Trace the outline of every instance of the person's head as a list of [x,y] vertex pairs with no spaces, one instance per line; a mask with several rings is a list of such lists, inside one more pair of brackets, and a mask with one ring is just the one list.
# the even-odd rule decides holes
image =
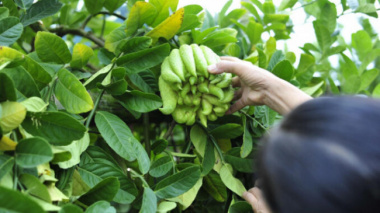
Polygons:
[[274,212],[285,213],[358,213],[380,212],[380,102],[368,98],[348,97],[340,97],[338,98],[318,98],[303,104],[285,117],[281,124],[273,129],[265,139],[258,162],[259,174],[262,182],[261,187],[269,205]]

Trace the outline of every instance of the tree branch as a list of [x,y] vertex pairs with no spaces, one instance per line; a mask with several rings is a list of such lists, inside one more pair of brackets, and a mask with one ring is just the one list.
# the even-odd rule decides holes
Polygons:
[[92,41],[96,44],[102,47],[104,47],[104,43],[105,44],[103,40],[97,37],[91,33],[89,32],[87,32],[81,29],[74,29],[62,27],[57,28],[49,29],[49,31],[55,33],[59,36],[61,37],[66,35],[68,34],[80,36],[88,39]]

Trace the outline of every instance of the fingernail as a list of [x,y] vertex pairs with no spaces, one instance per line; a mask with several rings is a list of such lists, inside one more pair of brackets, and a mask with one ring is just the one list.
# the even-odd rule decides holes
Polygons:
[[217,70],[218,70],[216,65],[214,64],[209,66],[208,67],[208,71],[213,72],[217,72]]

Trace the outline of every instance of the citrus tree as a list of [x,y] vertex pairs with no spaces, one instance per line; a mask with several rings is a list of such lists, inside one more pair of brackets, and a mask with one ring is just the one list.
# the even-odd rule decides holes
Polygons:
[[[160,76],[166,75],[165,60],[170,58],[173,52],[184,54],[180,47],[198,46],[220,55],[234,56],[266,69],[315,97],[325,94],[357,94],[379,97],[380,41],[370,23],[370,19],[377,19],[377,2],[372,0],[346,1],[336,4],[325,0],[311,1],[284,0],[276,7],[272,1],[249,0],[241,3],[242,7],[228,12],[232,0],[215,16],[199,5],[189,5],[178,9],[178,0],[38,0],[1,0],[0,12],[0,210],[16,212],[175,212],[239,212],[250,211],[250,206],[241,199],[242,192],[253,186],[255,178],[255,158],[260,139],[282,116],[265,106],[250,106],[228,116],[214,106],[206,110],[219,115],[189,122],[185,110],[176,114],[163,105],[165,93],[159,83]],[[312,39],[301,48],[303,53],[299,55],[277,47],[277,41],[290,39],[293,26],[289,14],[298,9],[304,10],[308,17],[312,17],[316,40]],[[205,77],[180,79],[191,83],[185,93],[185,84],[176,84],[182,99],[170,100],[177,106],[200,93],[210,93],[221,99],[219,89],[192,87],[197,82],[205,82]],[[352,34],[350,43],[339,32],[344,26],[338,24],[340,17],[353,13],[360,14],[363,29]],[[208,108],[193,100],[188,106]],[[332,65],[331,55],[340,60],[337,66]],[[197,63],[203,59],[195,58]]]

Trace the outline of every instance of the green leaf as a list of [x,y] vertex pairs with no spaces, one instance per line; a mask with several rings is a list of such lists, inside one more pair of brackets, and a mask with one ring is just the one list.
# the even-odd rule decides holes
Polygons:
[[225,28],[213,32],[211,33],[206,37],[205,36],[204,40],[200,43],[211,48],[213,48],[219,46],[225,45],[229,43],[233,43],[237,42],[236,35],[237,37],[237,32],[235,29],[231,28]]
[[344,78],[346,79],[352,76],[359,76],[360,74],[358,69],[355,63],[348,57],[344,54],[343,53],[341,54],[344,60],[344,63],[341,64],[342,73]]
[[330,83],[330,88],[333,94],[339,94],[340,92],[339,88],[337,87],[334,81],[331,77],[328,77],[329,85]]
[[368,3],[369,4],[364,4],[359,6],[359,7],[356,8],[355,12],[358,13],[363,13],[373,17],[378,18],[377,11],[377,9],[374,4]]
[[82,165],[78,170],[84,182],[91,187],[92,187],[99,183],[100,181],[109,177],[116,177],[120,183],[120,188],[117,193],[113,199],[116,202],[125,204],[129,204],[133,202],[138,193],[136,188],[133,182],[129,180],[117,165],[110,165],[109,163],[101,162],[92,162],[94,163],[89,163]]
[[118,168],[120,171],[121,169],[118,165],[117,161],[109,154],[103,149],[97,146],[89,146],[86,151],[87,152],[83,153],[80,164],[81,166],[90,163],[101,163],[109,165]]
[[207,147],[204,145],[208,143],[208,137],[204,130],[198,125],[195,125],[191,128],[190,133],[190,138],[197,152],[203,157],[205,154],[205,148]]
[[276,50],[278,51],[275,51],[271,57],[268,65],[267,70],[272,71],[277,64],[281,62],[284,58],[284,55],[281,50]]
[[366,88],[370,86],[373,81],[377,78],[379,74],[379,70],[375,68],[370,70],[369,70],[365,72],[361,75],[361,83],[359,91],[365,90]]
[[254,16],[258,22],[262,23],[262,22],[261,18],[254,5],[248,2],[241,2],[241,5],[247,9],[253,16],[254,14]]
[[40,181],[38,178],[32,175],[28,174],[22,174],[19,179],[22,184],[26,187],[28,194],[30,194],[39,198],[47,202],[51,203],[51,200],[50,195],[46,186],[42,183]]
[[71,67],[79,69],[85,66],[89,60],[94,54],[93,49],[84,44],[78,43],[74,45],[72,60],[70,64]]
[[322,25],[326,26],[331,35],[333,33],[336,27],[337,17],[337,12],[336,7],[334,3],[327,2],[323,7],[321,10],[320,20]]
[[80,207],[76,206],[78,205],[70,204],[71,203],[64,205],[59,212],[60,213],[83,213],[83,211]]
[[184,7],[185,11],[184,18],[182,25],[179,31],[179,32],[183,32],[189,30],[191,30],[201,25],[202,23],[200,19],[197,14],[201,12],[204,9],[200,6],[198,5],[188,5]]
[[146,93],[136,90],[134,90],[121,96],[115,96],[115,98],[119,100],[123,106],[129,109],[131,109],[137,112],[143,113],[150,112],[159,108],[162,106],[162,101],[160,97],[152,93]]
[[11,68],[7,68],[0,71],[5,73],[13,80],[15,87],[19,93],[20,94],[22,94],[23,98],[35,97],[39,97],[41,96],[39,92],[39,90],[33,78],[30,74],[30,73],[25,70],[22,66],[18,66],[18,67]]
[[247,12],[246,10],[242,8],[237,8],[239,9],[235,9],[230,12],[221,20],[220,25],[221,28],[225,28],[229,26],[234,23],[230,20],[238,20]]
[[223,202],[226,201],[227,197],[227,191],[226,187],[223,183],[219,175],[219,174],[214,171],[212,171],[206,176],[204,176],[204,182],[203,187],[215,200],[219,202]]
[[104,5],[105,0],[84,0],[85,6],[88,11],[92,14],[98,14],[96,13],[100,12]]
[[90,206],[86,209],[85,213],[100,213],[98,212],[107,213],[116,213],[116,209],[112,206],[111,206],[109,202],[103,201],[98,201]]
[[[313,85],[306,87],[301,88],[302,91],[311,96],[316,92],[323,86],[324,82],[325,81],[320,81],[322,82],[319,82]],[[360,79],[358,79],[359,81],[359,87],[360,85]]]
[[9,9],[5,7],[1,7],[0,10],[0,20],[5,18],[9,16]]
[[252,212],[252,207],[248,202],[244,201],[238,201],[234,203],[230,206],[230,207],[228,211],[230,213],[235,213],[248,212]]
[[142,201],[142,205],[140,211],[138,212],[143,213],[151,213],[156,212],[157,208],[157,198],[155,194],[150,188],[146,187],[145,186]]
[[128,71],[132,73],[135,72],[143,71],[158,65],[161,64],[164,59],[169,55],[170,51],[170,45],[167,43],[152,48],[143,50],[125,55],[117,59],[117,65],[125,67]]
[[[105,41],[105,48],[111,52],[115,52],[119,46],[127,37],[124,26],[120,27],[115,29],[106,36]],[[107,64],[109,63],[104,63]],[[100,51],[99,53],[101,53]]]
[[240,196],[241,197],[245,191],[247,191],[244,186],[241,182],[240,180],[235,178],[232,173],[232,169],[231,165],[227,164],[225,164],[221,167],[220,171],[220,175],[221,179],[223,182],[227,187],[228,188],[236,194]]
[[320,21],[319,22],[318,20],[313,22],[313,25],[317,39],[318,43],[322,50],[322,52],[324,52],[332,45],[333,41],[331,35],[328,28]]
[[157,177],[155,178],[161,177],[168,173],[173,167],[173,161],[170,156],[165,156],[163,157],[158,159],[152,163],[149,173],[152,177]]
[[156,185],[155,192],[158,197],[163,198],[171,198],[176,197],[186,192],[192,188],[200,178],[200,170],[199,166],[194,166],[187,168],[173,175],[168,177],[161,181]]
[[117,9],[123,5],[126,1],[127,0],[106,0],[104,4],[104,6],[108,11],[112,13]]
[[154,18],[154,20],[152,24],[150,24],[154,27],[158,25],[162,22],[169,17],[169,10],[174,11],[176,11],[178,3],[178,0],[152,0],[148,1],[157,9],[157,14]]
[[95,119],[95,123],[103,137],[109,146],[118,154],[125,159],[129,161],[137,160],[139,164],[139,168],[142,173],[145,174],[148,172],[150,165],[150,160],[144,148],[141,144],[133,135],[131,131],[127,125],[119,118],[111,113],[105,112],[97,112]]
[[136,37],[129,39],[124,43],[118,47],[118,51],[122,52],[127,53],[137,52],[148,48],[152,45],[152,39],[149,37],[143,36],[141,37]]
[[0,154],[0,180],[9,172],[12,170],[14,163],[14,158],[10,156],[2,154],[1,156]]
[[[153,44],[154,44],[161,38],[165,38],[163,39],[169,40],[175,36],[177,34],[181,27],[183,22],[184,14],[184,8],[182,8],[178,10],[172,15],[166,19],[158,25],[152,30],[145,35],[148,36],[152,38],[153,40]],[[158,0],[161,1],[163,0]]]
[[194,201],[201,187],[203,182],[203,178],[200,178],[197,182],[190,190],[183,194],[175,198],[170,199],[168,200],[179,202],[181,205],[183,210],[187,209]]
[[251,133],[250,134],[249,121],[247,124],[247,118],[244,116],[242,116],[243,120],[243,126],[244,130],[243,139],[243,143],[240,150],[240,155],[242,158],[246,158],[252,151],[253,147],[253,139]]
[[52,79],[52,77],[46,69],[39,63],[33,60],[31,57],[27,56],[25,57],[25,61],[22,66],[26,69],[33,78],[35,82],[40,90],[42,89],[50,83]]
[[15,87],[13,82],[5,73],[1,73],[0,71],[0,102],[9,101],[16,101],[17,99]]
[[29,133],[35,136],[39,136],[47,140],[50,144],[55,145],[62,146],[69,145],[72,141],[82,139],[86,131],[85,126],[75,119],[69,115],[65,113],[59,112],[39,112],[37,113],[28,113],[26,118],[22,124],[22,127]]
[[1,209],[5,212],[22,212],[35,213],[39,213],[44,212],[40,205],[39,205],[35,202],[29,197],[25,195],[18,191],[5,188],[0,186],[0,203]]
[[219,14],[218,13],[218,17],[219,25],[221,25],[221,23],[225,16],[227,11],[231,6],[233,2],[232,0],[228,0],[222,8]]
[[265,1],[263,4],[262,10],[264,13],[265,14],[271,14],[275,13],[275,7],[272,1],[273,0],[267,0],[269,1]]
[[297,0],[283,0],[283,2],[282,0],[278,9],[280,11],[282,11],[288,8],[292,8],[297,2]]
[[32,97],[20,102],[24,107],[25,107],[27,111],[32,112],[41,112],[45,111],[48,105],[48,104],[44,102],[41,98],[36,97]]
[[104,200],[109,202],[112,201],[116,194],[120,186],[120,184],[117,178],[115,177],[110,177],[103,180],[92,188],[86,194],[82,195],[79,199],[79,201],[87,205],[90,205],[98,201]]
[[342,91],[347,94],[354,94],[358,93],[361,85],[361,80],[359,76],[352,75],[344,79],[342,87]]
[[30,138],[24,139],[18,142],[15,153],[16,153],[16,163],[21,166],[26,168],[30,168],[35,167],[41,164],[48,162],[53,159],[53,153],[51,148],[49,144],[45,139],[37,137],[33,137],[35,138]]
[[27,10],[25,9],[31,8],[29,7],[33,4],[33,0],[15,0],[15,3],[21,8]]
[[[225,161],[231,165],[234,169],[240,172],[248,173],[252,173],[255,172],[254,167],[254,160],[249,158],[248,156],[244,158],[241,158],[241,148],[237,147],[235,147],[228,151],[228,153],[223,157],[225,157]],[[253,143],[253,141],[250,142]]]
[[354,33],[352,35],[352,45],[358,53],[359,57],[365,57],[365,54],[372,50],[373,45],[371,39],[371,38],[367,32],[363,30],[361,30]]
[[8,18],[0,19],[0,46],[7,46],[11,45],[17,41],[20,37],[23,31],[23,25],[20,23],[18,18],[14,17],[6,17]]
[[126,35],[128,36],[132,35],[140,28],[145,24],[151,24],[154,20],[155,17],[157,13],[157,10],[155,6],[154,6],[150,3],[142,1],[137,1],[133,6],[130,11],[128,18],[126,22]]
[[164,201],[160,202],[157,209],[157,213],[165,213],[169,212],[173,210],[177,207],[177,204],[174,202],[173,202]]
[[14,49],[5,46],[1,46],[3,47],[0,47],[0,70],[6,67],[15,67],[21,64],[24,60],[24,55],[20,52]]
[[96,84],[103,81],[104,79],[111,70],[112,66],[112,64],[109,64],[98,71],[89,78],[83,85],[84,86],[88,89],[92,89],[92,88],[96,87]]
[[218,127],[209,132],[216,138],[220,138],[229,139],[235,138],[243,134],[244,131],[242,126],[238,124],[232,123],[228,124],[226,124]]
[[204,144],[205,148],[204,147],[205,151],[203,158],[202,165],[202,176],[204,176],[208,174],[213,168],[215,164],[215,160],[214,145],[212,142],[213,141],[206,141],[208,142]]
[[42,19],[53,15],[57,13],[61,8],[63,4],[58,1],[60,0],[40,0],[32,5],[29,9],[22,13],[21,17],[21,21],[24,26],[24,27],[29,25]]
[[14,102],[4,102],[0,104],[0,127],[4,133],[7,133],[18,127],[23,121],[25,119],[26,113],[26,108],[22,105],[20,103]]
[[71,158],[68,160],[63,162],[59,162],[58,164],[60,168],[65,169],[71,168],[75,165],[79,164],[81,155],[87,148],[89,146],[90,140],[89,134],[86,132],[83,138],[73,141],[70,145],[66,146],[62,146],[54,147],[53,150],[56,151],[64,152],[68,152],[71,154]]
[[374,89],[372,93],[372,96],[375,98],[380,98],[380,84],[378,84]]
[[280,62],[273,68],[272,73],[278,77],[286,81],[290,81],[293,77],[294,71],[294,69],[291,63],[287,60],[284,60]]
[[251,43],[251,44],[255,44],[261,41],[261,36],[264,30],[262,25],[261,24],[250,21],[248,24],[246,32]]
[[[64,40],[58,36],[52,33],[39,31],[36,36],[35,44],[36,52],[39,58],[44,62],[53,62],[59,64],[65,64],[70,62],[72,58],[71,54]],[[46,0],[44,1],[39,1],[41,2],[45,2]]]
[[90,95],[80,81],[76,78],[74,74],[70,73],[67,69],[61,69],[58,73],[58,80],[55,89],[55,94],[57,98],[67,111],[74,114],[78,114],[90,111],[94,105]]

